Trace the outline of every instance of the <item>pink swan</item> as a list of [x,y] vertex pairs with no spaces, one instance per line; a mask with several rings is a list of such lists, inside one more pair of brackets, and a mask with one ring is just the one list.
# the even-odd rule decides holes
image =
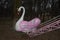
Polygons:
[[20,6],[18,10],[20,13],[21,9],[23,9],[23,13],[20,19],[16,22],[15,29],[17,31],[21,31],[26,33],[27,32],[33,31],[34,30],[35,31],[37,26],[40,24],[41,20],[39,18],[35,18],[30,21],[24,21],[23,18],[24,20],[25,9],[22,5],[21,8]]

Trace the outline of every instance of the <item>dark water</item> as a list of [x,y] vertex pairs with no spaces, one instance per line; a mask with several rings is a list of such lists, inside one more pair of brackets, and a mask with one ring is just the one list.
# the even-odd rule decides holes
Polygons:
[[45,34],[34,37],[30,38],[27,34],[20,32],[16,32],[14,29],[14,25],[16,21],[15,22],[16,18],[15,17],[13,21],[13,19],[5,18],[0,18],[0,40],[60,40],[60,29],[50,32],[46,33]]

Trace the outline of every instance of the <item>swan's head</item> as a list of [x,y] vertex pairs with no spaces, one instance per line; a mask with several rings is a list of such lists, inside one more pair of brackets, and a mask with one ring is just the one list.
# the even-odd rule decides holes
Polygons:
[[22,11],[21,10],[22,8],[25,12],[25,8],[22,6],[18,8],[18,12]]
[[17,7],[18,11],[18,16],[20,12],[23,8],[23,14],[25,14],[25,8],[22,6],[21,5],[18,9]]

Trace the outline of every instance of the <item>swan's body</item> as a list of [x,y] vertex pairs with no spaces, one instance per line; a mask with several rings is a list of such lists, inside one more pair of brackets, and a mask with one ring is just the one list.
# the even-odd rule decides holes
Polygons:
[[21,17],[17,22],[15,28],[16,32],[17,31],[27,32],[35,30],[36,28],[40,23],[40,19],[36,18],[35,18],[30,21],[24,21],[23,18],[24,20],[25,9],[22,5],[18,10],[20,13],[21,9],[23,9],[23,13]]

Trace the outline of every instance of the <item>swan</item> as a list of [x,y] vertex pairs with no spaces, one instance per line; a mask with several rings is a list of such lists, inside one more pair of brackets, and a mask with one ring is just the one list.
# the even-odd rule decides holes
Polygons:
[[20,10],[23,9],[23,11],[22,15],[16,23],[15,26],[15,30],[18,31],[24,32],[27,33],[25,32],[35,31],[37,26],[40,24],[41,20],[39,18],[35,18],[29,21],[25,21],[24,18],[25,12],[25,8],[22,6],[21,5],[18,9],[18,12],[22,11]]

